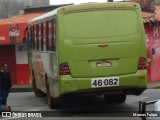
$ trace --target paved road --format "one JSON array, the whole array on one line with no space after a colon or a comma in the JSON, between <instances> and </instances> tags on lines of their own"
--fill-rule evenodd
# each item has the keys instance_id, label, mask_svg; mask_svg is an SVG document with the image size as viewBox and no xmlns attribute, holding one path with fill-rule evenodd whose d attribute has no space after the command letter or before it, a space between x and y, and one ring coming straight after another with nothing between
<instances>
[{"instance_id":1,"label":"paved road","mask_svg":"<svg viewBox=\"0 0 160 120\"><path fill-rule=\"evenodd\" d=\"M132 112L134 112L138 111L138 102L141 101L148 101L158 99L160 98L160 89L148 89L140 96L133 96L131 95L127 96L126 102L125 103L117 104L106 104L102 96L95 96L97 97L89 96L91 97L85 96L87 97L70 98L64 108L54 109L49 109L47 105L47 98L36 98L33 92L30 92L10 93L8 100L8 104L12 107L12 111L23 111L23 113L27 113L27 114L32 111L36 112L42 112L42 114L50 114L48 115L53 117L51 117L45 118L46 120L53 119L58 120L62 119L69 120L81 120L90 120L137 120L141 120L140 118L136 117L130 117L132 116ZM147 110L152 110L154 106L149 106L148 105ZM4 120L13 119L21 119L19 118L3 118ZM28 120L32 118L30 118L23 118L23 120ZM33 120L39 120L44 118L36 118ZM41 111L49 111L47 112L43 112ZM119 111L125 111L120 113ZM127 111L132 111L130 112L125 112ZM118 117L121 116L123 117Z\"/></svg>"}]
</instances>

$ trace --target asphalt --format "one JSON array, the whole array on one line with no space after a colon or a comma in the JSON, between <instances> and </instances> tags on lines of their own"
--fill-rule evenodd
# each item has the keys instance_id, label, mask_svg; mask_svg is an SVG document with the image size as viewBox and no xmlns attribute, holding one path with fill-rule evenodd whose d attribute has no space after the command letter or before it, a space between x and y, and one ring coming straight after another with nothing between
<instances>
[{"instance_id":1,"label":"asphalt","mask_svg":"<svg viewBox=\"0 0 160 120\"><path fill-rule=\"evenodd\" d=\"M13 85L10 92L33 92L32 85L30 84L20 84L16 85ZM147 87L149 89L159 89L160 87L160 81L155 81L157 82L148 82Z\"/></svg>"}]
</instances>

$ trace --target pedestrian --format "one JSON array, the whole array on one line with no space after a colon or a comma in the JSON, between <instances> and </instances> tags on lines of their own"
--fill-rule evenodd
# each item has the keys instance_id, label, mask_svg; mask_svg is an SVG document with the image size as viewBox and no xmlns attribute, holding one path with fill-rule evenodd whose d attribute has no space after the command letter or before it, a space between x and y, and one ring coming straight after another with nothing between
<instances>
[{"instance_id":1,"label":"pedestrian","mask_svg":"<svg viewBox=\"0 0 160 120\"><path fill-rule=\"evenodd\" d=\"M10 73L8 70L8 65L9 64L5 63L3 64L2 65L2 70L0 72L0 103L1 109L6 108L8 95L10 91L10 89L12 85Z\"/></svg>"}]
</instances>

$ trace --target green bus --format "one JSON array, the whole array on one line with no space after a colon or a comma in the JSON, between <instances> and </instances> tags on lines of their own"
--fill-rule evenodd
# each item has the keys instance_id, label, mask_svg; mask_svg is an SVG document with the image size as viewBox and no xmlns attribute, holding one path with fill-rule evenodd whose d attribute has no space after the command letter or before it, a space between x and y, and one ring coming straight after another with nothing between
<instances>
[{"instance_id":1,"label":"green bus","mask_svg":"<svg viewBox=\"0 0 160 120\"><path fill-rule=\"evenodd\" d=\"M146 54L144 28L139 4L130 2L117 2L115 3L95 3L74 5L64 6L29 21L28 26L28 37L29 49L28 54L29 62L30 76L35 94L39 97L46 95L48 96L48 104L50 108L55 108L63 96L70 94L95 95L103 95L107 103L115 100L118 102L125 102L126 98L126 95L130 94L135 95L139 95L147 88Z\"/></svg>"}]
</instances>

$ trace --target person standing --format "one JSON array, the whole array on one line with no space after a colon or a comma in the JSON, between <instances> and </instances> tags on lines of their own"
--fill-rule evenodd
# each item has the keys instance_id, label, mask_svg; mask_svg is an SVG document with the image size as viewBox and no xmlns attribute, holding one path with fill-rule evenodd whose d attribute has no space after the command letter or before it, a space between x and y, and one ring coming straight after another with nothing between
<instances>
[{"instance_id":1,"label":"person standing","mask_svg":"<svg viewBox=\"0 0 160 120\"><path fill-rule=\"evenodd\" d=\"M7 100L10 90L10 89L12 85L10 73L8 70L8 64L6 63L5 62L2 66L2 70L0 72L0 105L3 110L4 106L5 108L7 104Z\"/></svg>"}]
</instances>

